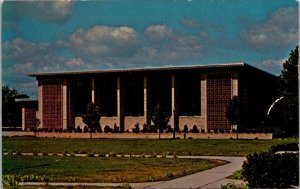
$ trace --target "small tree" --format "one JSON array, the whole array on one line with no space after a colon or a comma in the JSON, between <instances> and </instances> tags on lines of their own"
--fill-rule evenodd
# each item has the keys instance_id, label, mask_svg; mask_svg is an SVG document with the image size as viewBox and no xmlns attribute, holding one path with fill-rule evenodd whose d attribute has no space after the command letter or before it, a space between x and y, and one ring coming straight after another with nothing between
<instances>
[{"instance_id":1,"label":"small tree","mask_svg":"<svg viewBox=\"0 0 300 189\"><path fill-rule=\"evenodd\" d=\"M280 75L281 83L280 91L282 96L284 96L284 101L285 109L284 113L286 121L286 128L288 133L292 134L296 134L298 133L299 119L299 75L298 70L299 62L299 54L298 47L297 45L293 52L292 50L289 57L283 64L283 68Z\"/></svg>"},{"instance_id":2,"label":"small tree","mask_svg":"<svg viewBox=\"0 0 300 189\"><path fill-rule=\"evenodd\" d=\"M238 137L238 125L240 122L240 114L239 101L237 96L233 96L232 100L231 98L230 100L226 111L225 114L228 120L230 125L233 126L233 125L237 125L237 139Z\"/></svg>"},{"instance_id":3,"label":"small tree","mask_svg":"<svg viewBox=\"0 0 300 189\"><path fill-rule=\"evenodd\" d=\"M18 115L22 115L18 112L18 108L19 109L17 104L15 101L15 99L20 98L28 98L29 96L21 92L20 92L14 88L10 88L8 85L4 85L3 87L2 85L2 125L5 126L13 126L15 127L18 123L18 121L21 121L21 117Z\"/></svg>"},{"instance_id":4,"label":"small tree","mask_svg":"<svg viewBox=\"0 0 300 189\"><path fill-rule=\"evenodd\" d=\"M154 108L151 115L151 119L154 123L156 127L159 131L159 140L160 138L160 134L163 130L167 128L170 116L166 113L160 105L158 102L157 104Z\"/></svg>"},{"instance_id":5,"label":"small tree","mask_svg":"<svg viewBox=\"0 0 300 189\"><path fill-rule=\"evenodd\" d=\"M83 120L83 121L88 127L90 131L90 138L92 138L92 132L94 129L101 130L101 127L99 122L101 118L101 116L100 112L99 107L95 105L95 104L91 102L92 103L88 103L86 107L86 113L81 116Z\"/></svg>"}]
</instances>

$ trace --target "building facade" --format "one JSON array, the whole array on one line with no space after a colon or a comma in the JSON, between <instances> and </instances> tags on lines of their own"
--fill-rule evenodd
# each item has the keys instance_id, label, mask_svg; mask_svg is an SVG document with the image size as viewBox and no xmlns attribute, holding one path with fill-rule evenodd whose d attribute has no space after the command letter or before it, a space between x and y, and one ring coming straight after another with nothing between
<instances>
[{"instance_id":1,"label":"building facade","mask_svg":"<svg viewBox=\"0 0 300 189\"><path fill-rule=\"evenodd\" d=\"M84 126L81 117L85 110L88 103L92 102L100 107L101 115L100 124L102 128L107 125L112 127L116 124L123 131L131 130L136 124L144 124L151 125L151 112L158 102L170 116L169 126L182 128L186 125L191 129L195 124L199 130L231 130L225 114L230 99L234 96L238 96L243 112L241 122L245 127L249 127L260 124L263 120L268 108L277 96L276 88L277 82L277 77L244 63L202 65L175 67L165 67L130 69L101 70L28 74L32 77L36 77L38 84L38 108L35 116L40 120L40 127L55 129L71 129Z\"/></svg>"}]
</instances>

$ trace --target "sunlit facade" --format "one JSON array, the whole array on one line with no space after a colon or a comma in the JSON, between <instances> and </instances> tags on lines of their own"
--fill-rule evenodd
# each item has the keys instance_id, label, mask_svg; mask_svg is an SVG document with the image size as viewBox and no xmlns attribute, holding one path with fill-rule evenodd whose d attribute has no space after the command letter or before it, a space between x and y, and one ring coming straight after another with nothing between
<instances>
[{"instance_id":1,"label":"sunlit facade","mask_svg":"<svg viewBox=\"0 0 300 189\"><path fill-rule=\"evenodd\" d=\"M29 74L38 80L38 108L35 116L41 121L40 128L47 128L69 130L84 126L81 116L89 102L93 102L100 107L101 115L100 126L112 126L116 125L123 131L131 130L136 124L143 125L151 125L151 112L158 102L170 116L169 126L182 128L186 125L191 129L195 124L198 129L203 131L216 130L231 130L225 114L230 99L234 96L239 96L243 112L241 124L249 125L260 124L263 120L269 106L276 97L276 91L277 77L244 63L232 63L228 64L199 65L174 67L162 67L127 69L101 70ZM29 125L25 127L33 127Z\"/></svg>"}]
</instances>

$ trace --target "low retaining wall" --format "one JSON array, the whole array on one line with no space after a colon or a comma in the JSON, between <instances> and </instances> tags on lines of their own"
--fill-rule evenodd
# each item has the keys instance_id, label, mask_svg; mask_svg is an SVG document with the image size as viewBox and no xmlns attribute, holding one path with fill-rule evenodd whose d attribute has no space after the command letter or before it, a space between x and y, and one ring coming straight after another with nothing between
<instances>
[{"instance_id":1,"label":"low retaining wall","mask_svg":"<svg viewBox=\"0 0 300 189\"><path fill-rule=\"evenodd\" d=\"M158 133L138 133L140 134L134 133L94 133L92 134L93 138L106 138L127 139L158 139ZM200 139L236 139L238 134L234 133L215 133L217 134L209 133L187 133L185 138ZM39 132L38 135L39 137L58 138L88 138L90 137L90 133L66 133L46 132ZM239 133L238 135L238 139L271 139L273 138L273 134L271 133ZM34 136L34 132L15 132L3 131L1 136L6 136L10 137L15 136ZM171 139L173 138L173 134L171 133L162 133L160 138L167 139ZM180 139L184 139L184 133L176 133L176 138L179 137Z\"/></svg>"}]
</instances>

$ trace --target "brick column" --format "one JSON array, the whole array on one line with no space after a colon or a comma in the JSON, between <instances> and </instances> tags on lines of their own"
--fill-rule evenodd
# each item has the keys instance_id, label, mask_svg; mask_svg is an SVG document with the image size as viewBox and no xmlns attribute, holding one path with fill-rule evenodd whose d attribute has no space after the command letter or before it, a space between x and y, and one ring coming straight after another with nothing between
<instances>
[{"instance_id":1,"label":"brick column","mask_svg":"<svg viewBox=\"0 0 300 189\"><path fill-rule=\"evenodd\" d=\"M202 122L203 124L201 129L205 129L206 132L207 130L207 101L206 88L207 90L206 83L206 76L207 75L203 74L201 76L201 86L200 84L201 88L201 98L200 96L201 100L201 114Z\"/></svg>"},{"instance_id":2,"label":"brick column","mask_svg":"<svg viewBox=\"0 0 300 189\"><path fill-rule=\"evenodd\" d=\"M232 78L231 82L232 80L232 86L231 84L232 88L232 98L234 96L238 96L238 73L232 73Z\"/></svg>"},{"instance_id":3,"label":"brick column","mask_svg":"<svg viewBox=\"0 0 300 189\"><path fill-rule=\"evenodd\" d=\"M68 129L75 129L75 100L76 100L73 95L74 91L74 83L73 85L70 81L68 84L68 113Z\"/></svg>"},{"instance_id":4,"label":"brick column","mask_svg":"<svg viewBox=\"0 0 300 189\"><path fill-rule=\"evenodd\" d=\"M62 129L67 129L68 123L68 110L67 112L68 106L68 98L67 91L68 93L67 86L67 79L64 79L62 85Z\"/></svg>"},{"instance_id":5,"label":"brick column","mask_svg":"<svg viewBox=\"0 0 300 189\"><path fill-rule=\"evenodd\" d=\"M22 131L26 130L25 129L25 108L23 104L22 106Z\"/></svg>"},{"instance_id":6,"label":"brick column","mask_svg":"<svg viewBox=\"0 0 300 189\"><path fill-rule=\"evenodd\" d=\"M146 125L150 125L151 123L150 124L149 111L149 100L148 87L148 83L147 76L144 76L144 122Z\"/></svg>"},{"instance_id":7,"label":"brick column","mask_svg":"<svg viewBox=\"0 0 300 189\"><path fill-rule=\"evenodd\" d=\"M177 95L176 78L174 74L172 76L172 87L171 91L172 97L172 110L171 110L172 112L171 121L170 125L174 128L178 127L178 102Z\"/></svg>"},{"instance_id":8,"label":"brick column","mask_svg":"<svg viewBox=\"0 0 300 189\"><path fill-rule=\"evenodd\" d=\"M92 78L92 83L91 96L92 100L91 98L91 102L95 104L95 78Z\"/></svg>"},{"instance_id":9,"label":"brick column","mask_svg":"<svg viewBox=\"0 0 300 189\"><path fill-rule=\"evenodd\" d=\"M41 80L38 80L38 111L36 113L36 118L40 120L40 126L41 128L45 127L43 125L43 85Z\"/></svg>"},{"instance_id":10,"label":"brick column","mask_svg":"<svg viewBox=\"0 0 300 189\"><path fill-rule=\"evenodd\" d=\"M121 80L120 77L117 77L117 124L120 128L120 131L124 131L124 105L123 92L121 84Z\"/></svg>"}]
</instances>

